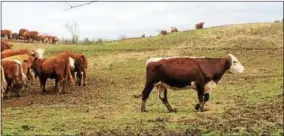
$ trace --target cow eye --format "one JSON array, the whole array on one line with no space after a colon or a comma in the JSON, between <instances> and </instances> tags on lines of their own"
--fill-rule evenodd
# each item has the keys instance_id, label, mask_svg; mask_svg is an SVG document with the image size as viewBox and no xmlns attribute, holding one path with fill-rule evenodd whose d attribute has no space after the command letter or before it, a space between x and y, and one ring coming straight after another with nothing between
<instances>
[{"instance_id":1,"label":"cow eye","mask_svg":"<svg viewBox=\"0 0 284 136\"><path fill-rule=\"evenodd\" d=\"M233 61L233 64L236 64L237 62L238 61Z\"/></svg>"}]
</instances>

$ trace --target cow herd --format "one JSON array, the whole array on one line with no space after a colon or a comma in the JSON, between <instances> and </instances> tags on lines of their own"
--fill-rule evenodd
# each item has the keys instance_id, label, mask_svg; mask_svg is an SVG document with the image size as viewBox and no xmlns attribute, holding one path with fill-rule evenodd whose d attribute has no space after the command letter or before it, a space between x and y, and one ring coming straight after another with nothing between
<instances>
[{"instance_id":1,"label":"cow herd","mask_svg":"<svg viewBox=\"0 0 284 136\"><path fill-rule=\"evenodd\" d=\"M195 28L198 29L202 29L204 25L204 22L200 22L196 24L195 23ZM161 35L167 35L169 32L166 30L158 30L158 33ZM175 27L171 27L171 32L169 33L173 33L178 32L178 29Z\"/></svg>"},{"instance_id":2,"label":"cow herd","mask_svg":"<svg viewBox=\"0 0 284 136\"><path fill-rule=\"evenodd\" d=\"M20 29L18 33L14 32L13 32L10 30L1 30L1 38L7 37L8 40L20 40L26 42L32 42L36 41L44 43L57 44L58 42L58 38L55 36L44 34L39 34L39 32L35 31L30 31L26 29Z\"/></svg>"},{"instance_id":3,"label":"cow herd","mask_svg":"<svg viewBox=\"0 0 284 136\"><path fill-rule=\"evenodd\" d=\"M62 93L66 93L66 89L68 85L73 86L77 86L86 85L87 65L88 64L85 55L79 53L75 53L70 51L65 51L61 53L54 57L48 58L43 58L45 50L43 49L30 50L28 49L11 49L12 45L6 42L1 41L1 79L1 87L2 97L6 97L9 98L11 93L12 92L16 93L16 96L20 97L23 90L24 90L30 87L32 83L38 79L40 83L41 93L46 93L46 83L47 79L55 79L55 90L58 94ZM75 78L77 82L75 84Z\"/></svg>"}]
</instances>

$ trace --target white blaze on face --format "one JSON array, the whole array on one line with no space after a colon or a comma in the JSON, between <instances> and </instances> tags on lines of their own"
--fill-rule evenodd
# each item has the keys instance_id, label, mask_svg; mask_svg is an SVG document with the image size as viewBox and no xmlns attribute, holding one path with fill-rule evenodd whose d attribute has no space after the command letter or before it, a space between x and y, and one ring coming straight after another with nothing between
<instances>
[{"instance_id":1,"label":"white blaze on face","mask_svg":"<svg viewBox=\"0 0 284 136\"><path fill-rule=\"evenodd\" d=\"M230 72L235 74L238 73L243 73L244 71L244 67L242 65L234 55L230 54L227 54L230 56L231 60L231 65L229 70Z\"/></svg>"},{"instance_id":2,"label":"white blaze on face","mask_svg":"<svg viewBox=\"0 0 284 136\"><path fill-rule=\"evenodd\" d=\"M74 65L75 62L74 59L69 57L70 66L73 71L75 67L75 63Z\"/></svg>"}]
</instances>

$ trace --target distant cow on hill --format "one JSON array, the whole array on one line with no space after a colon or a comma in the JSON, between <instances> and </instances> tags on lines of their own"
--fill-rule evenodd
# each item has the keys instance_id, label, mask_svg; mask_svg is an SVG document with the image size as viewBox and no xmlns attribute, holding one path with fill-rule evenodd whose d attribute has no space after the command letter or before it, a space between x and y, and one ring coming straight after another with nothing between
<instances>
[{"instance_id":1,"label":"distant cow on hill","mask_svg":"<svg viewBox=\"0 0 284 136\"><path fill-rule=\"evenodd\" d=\"M171 27L171 33L178 32L178 29L175 27Z\"/></svg>"},{"instance_id":2,"label":"distant cow on hill","mask_svg":"<svg viewBox=\"0 0 284 136\"><path fill-rule=\"evenodd\" d=\"M159 93L159 97L170 113L174 111L170 105L167 98L167 89L177 90L188 87L197 90L198 97L199 103L195 107L196 111L197 110L203 111L203 107L205 103L209 100L209 93L212 89L216 87L222 77L225 73L227 71L231 73L242 73L244 70L244 68L235 56L231 54L229 54L222 58L211 58L183 57L161 58L150 58L146 63L146 81L145 86L142 92L142 98L141 111L144 112L146 111L146 101L148 97L154 86L158 87Z\"/></svg>"},{"instance_id":3,"label":"distant cow on hill","mask_svg":"<svg viewBox=\"0 0 284 136\"><path fill-rule=\"evenodd\" d=\"M50 36L50 43L55 44L59 43L58 42L58 38L55 36Z\"/></svg>"},{"instance_id":4,"label":"distant cow on hill","mask_svg":"<svg viewBox=\"0 0 284 136\"><path fill-rule=\"evenodd\" d=\"M21 29L20 28L19 33L18 35L20 39L24 40L24 36L23 38L25 32L29 32L28 31L27 29Z\"/></svg>"},{"instance_id":5,"label":"distant cow on hill","mask_svg":"<svg viewBox=\"0 0 284 136\"><path fill-rule=\"evenodd\" d=\"M6 36L7 36L9 41L10 40L12 39L12 34L11 30L1 30L1 36L2 38Z\"/></svg>"},{"instance_id":6,"label":"distant cow on hill","mask_svg":"<svg viewBox=\"0 0 284 136\"><path fill-rule=\"evenodd\" d=\"M40 49L37 49L35 58L33 58L32 63L32 68L35 72L36 76L38 76L42 90L42 94L46 92L45 85L46 87L46 82L48 78L55 79L57 84L58 83L59 83L59 87L55 89L57 89L57 93L65 93L66 91L67 82L70 78L71 80L71 82L74 83L73 79L71 75L71 71L70 63L69 59L63 56L57 56L50 58L46 59L40 58L43 56L44 50ZM56 87L58 86L56 85L55 85Z\"/></svg>"},{"instance_id":7,"label":"distant cow on hill","mask_svg":"<svg viewBox=\"0 0 284 136\"><path fill-rule=\"evenodd\" d=\"M70 63L73 62L75 63L71 65L71 69L72 77L75 78L75 71L76 73L77 81L77 85L81 86L82 83L85 87L86 86L86 82L87 68L88 64L87 59L85 56L85 55L79 53L75 53L70 51L66 51L58 55L61 56L65 56L67 58L71 59L70 62ZM72 67L73 66L75 67Z\"/></svg>"},{"instance_id":8,"label":"distant cow on hill","mask_svg":"<svg viewBox=\"0 0 284 136\"><path fill-rule=\"evenodd\" d=\"M1 39L1 52L8 49L11 49L13 45L8 43L9 42L2 41Z\"/></svg>"},{"instance_id":9,"label":"distant cow on hill","mask_svg":"<svg viewBox=\"0 0 284 136\"><path fill-rule=\"evenodd\" d=\"M196 29L202 29L204 25L204 22L199 22L201 23L197 23L195 26Z\"/></svg>"},{"instance_id":10,"label":"distant cow on hill","mask_svg":"<svg viewBox=\"0 0 284 136\"><path fill-rule=\"evenodd\" d=\"M49 43L49 40L50 36L48 35L38 35L38 40L42 42L43 43Z\"/></svg>"},{"instance_id":11,"label":"distant cow on hill","mask_svg":"<svg viewBox=\"0 0 284 136\"><path fill-rule=\"evenodd\" d=\"M163 35L167 35L169 33L165 30L161 30L159 31L158 29L159 34Z\"/></svg>"}]
</instances>

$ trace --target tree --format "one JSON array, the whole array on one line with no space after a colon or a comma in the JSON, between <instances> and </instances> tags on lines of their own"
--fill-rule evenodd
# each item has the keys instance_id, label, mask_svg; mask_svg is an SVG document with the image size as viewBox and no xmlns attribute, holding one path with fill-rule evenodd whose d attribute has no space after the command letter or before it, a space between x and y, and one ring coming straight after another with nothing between
<instances>
[{"instance_id":1,"label":"tree","mask_svg":"<svg viewBox=\"0 0 284 136\"><path fill-rule=\"evenodd\" d=\"M74 44L78 43L79 36L80 30L78 25L75 21L73 24L68 24L67 22L64 26L72 36L72 43Z\"/></svg>"}]
</instances>

